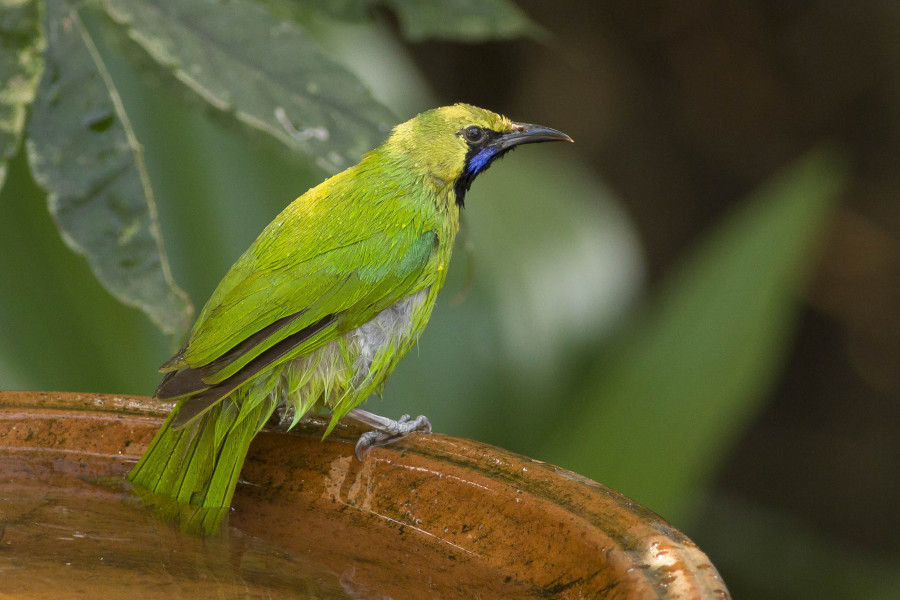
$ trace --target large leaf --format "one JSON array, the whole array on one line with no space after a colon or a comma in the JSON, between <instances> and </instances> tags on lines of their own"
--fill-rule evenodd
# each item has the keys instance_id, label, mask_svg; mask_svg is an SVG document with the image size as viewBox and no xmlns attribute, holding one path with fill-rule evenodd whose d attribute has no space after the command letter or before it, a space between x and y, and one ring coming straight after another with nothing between
<instances>
[{"instance_id":1,"label":"large leaf","mask_svg":"<svg viewBox=\"0 0 900 600\"><path fill-rule=\"evenodd\" d=\"M365 21L369 15L365 0L333 0L326 2L318 0L257 0L257 2L267 7L272 14L279 17L293 20L306 26L310 25L314 26L319 18L332 19L340 21L358 22Z\"/></svg>"},{"instance_id":2,"label":"large leaf","mask_svg":"<svg viewBox=\"0 0 900 600\"><path fill-rule=\"evenodd\" d=\"M44 74L28 128L29 158L36 181L47 191L50 211L63 238L72 249L84 255L101 283L123 303L141 308L157 326L169 335L176 336L185 332L192 316L192 309L186 296L172 281L160 240L152 194L143 163L141 148L133 134L124 108L94 44L75 10L65 0L48 0L46 21L49 43Z\"/></svg>"},{"instance_id":3,"label":"large leaf","mask_svg":"<svg viewBox=\"0 0 900 600\"><path fill-rule=\"evenodd\" d=\"M518 7L508 0L444 0L439 2L416 0L343 0L322 3L314 0L260 0L273 14L291 19L306 26L315 27L319 18L356 22L363 21L369 15L368 6L382 5L396 14L404 36L413 41L436 39L464 42L475 42L531 36L537 38L545 35L545 31L529 19Z\"/></svg>"},{"instance_id":4,"label":"large leaf","mask_svg":"<svg viewBox=\"0 0 900 600\"><path fill-rule=\"evenodd\" d=\"M570 405L572 417L549 439L544 456L626 493L677 523L705 487L738 432L758 410L780 366L794 327L799 294L806 282L812 254L843 178L839 164L830 156L817 153L746 201L746 205L718 230L694 253L662 294L654 310L584 385L581 394L575 394ZM585 440L592 440L590 453L585 453Z\"/></svg>"},{"instance_id":5,"label":"large leaf","mask_svg":"<svg viewBox=\"0 0 900 600\"><path fill-rule=\"evenodd\" d=\"M439 2L424 2L420 0L381 0L377 2L390 8L396 13L405 36L411 40L438 39L473 42L478 42L496 39L507 39L526 36L539 37L544 32L526 16L518 7L508 0L447 0Z\"/></svg>"},{"instance_id":6,"label":"large leaf","mask_svg":"<svg viewBox=\"0 0 900 600\"><path fill-rule=\"evenodd\" d=\"M41 26L41 4L36 0L0 0L0 189L4 183L8 161L17 153L24 129L27 110L34 99L40 79L43 63L41 54L45 43Z\"/></svg>"},{"instance_id":7,"label":"large leaf","mask_svg":"<svg viewBox=\"0 0 900 600\"><path fill-rule=\"evenodd\" d=\"M213 3L203 0L107 0L104 4L107 12L150 57L213 108L235 118L246 126L275 138L291 148L312 157L321 168L334 173L354 164L363 153L378 145L385 138L394 119L388 110L378 103L360 81L346 69L322 53L300 25L278 19L256 3L248 0Z\"/></svg>"}]
</instances>

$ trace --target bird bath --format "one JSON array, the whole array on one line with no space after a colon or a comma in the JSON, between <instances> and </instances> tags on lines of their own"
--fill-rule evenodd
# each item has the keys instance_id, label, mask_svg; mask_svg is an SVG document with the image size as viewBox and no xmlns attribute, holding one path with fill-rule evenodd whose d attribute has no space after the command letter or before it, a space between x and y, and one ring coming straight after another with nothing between
<instances>
[{"instance_id":1,"label":"bird bath","mask_svg":"<svg viewBox=\"0 0 900 600\"><path fill-rule=\"evenodd\" d=\"M205 540L186 535L155 519L122 479L146 447L171 405L142 397L53 393L0 392L0 598L298 598L384 600L448 598L617 598L729 598L727 589L707 557L687 538L650 511L606 487L561 469L474 441L440 435L413 435L390 447L373 449L363 464L353 459L353 445L361 430L343 422L325 442L320 440L325 421L310 420L289 433L264 431L252 443L223 535Z\"/></svg>"}]
</instances>

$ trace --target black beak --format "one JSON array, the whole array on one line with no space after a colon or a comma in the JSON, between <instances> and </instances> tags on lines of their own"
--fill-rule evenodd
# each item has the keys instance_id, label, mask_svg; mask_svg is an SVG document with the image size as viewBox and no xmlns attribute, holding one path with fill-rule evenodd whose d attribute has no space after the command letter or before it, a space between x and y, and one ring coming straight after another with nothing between
<instances>
[{"instance_id":1,"label":"black beak","mask_svg":"<svg viewBox=\"0 0 900 600\"><path fill-rule=\"evenodd\" d=\"M574 142L569 136L557 130L537 125L521 123L513 123L512 129L500 136L495 144L502 150L506 150L517 145L531 143L554 141L563 141Z\"/></svg>"}]
</instances>

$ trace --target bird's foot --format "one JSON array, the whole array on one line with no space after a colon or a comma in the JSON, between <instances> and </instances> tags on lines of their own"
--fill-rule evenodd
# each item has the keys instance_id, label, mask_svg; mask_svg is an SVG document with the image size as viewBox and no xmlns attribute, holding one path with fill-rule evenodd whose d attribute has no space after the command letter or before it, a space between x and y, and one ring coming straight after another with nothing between
<instances>
[{"instance_id":1,"label":"bird's foot","mask_svg":"<svg viewBox=\"0 0 900 600\"><path fill-rule=\"evenodd\" d=\"M427 417L421 415L412 420L408 413L395 420L377 415L361 409L354 409L347 413L349 417L370 426L374 429L361 435L355 447L356 458L361 462L373 446L383 446L393 443L414 432L430 433L433 429Z\"/></svg>"}]
</instances>

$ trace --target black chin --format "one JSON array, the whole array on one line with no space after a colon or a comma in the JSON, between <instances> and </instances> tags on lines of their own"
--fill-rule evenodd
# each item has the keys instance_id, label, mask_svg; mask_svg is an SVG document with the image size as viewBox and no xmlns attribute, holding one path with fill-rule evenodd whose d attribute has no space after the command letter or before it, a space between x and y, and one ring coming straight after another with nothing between
<instances>
[{"instance_id":1,"label":"black chin","mask_svg":"<svg viewBox=\"0 0 900 600\"><path fill-rule=\"evenodd\" d=\"M465 208L465 197L476 177L487 170L496 161L515 148L514 145L498 151L482 166L476 170L471 170L471 160L484 148L478 147L471 148L467 154L463 175L458 178L454 186L456 205L461 208Z\"/></svg>"}]
</instances>

